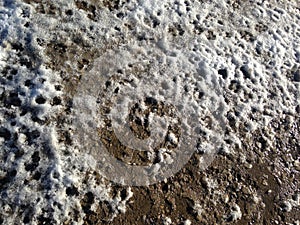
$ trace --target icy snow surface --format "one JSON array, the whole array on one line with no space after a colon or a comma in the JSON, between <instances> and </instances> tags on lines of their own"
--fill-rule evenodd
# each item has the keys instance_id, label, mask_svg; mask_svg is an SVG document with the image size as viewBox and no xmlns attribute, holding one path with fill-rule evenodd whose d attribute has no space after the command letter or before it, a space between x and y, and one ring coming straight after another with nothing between
<instances>
[{"instance_id":1,"label":"icy snow surface","mask_svg":"<svg viewBox=\"0 0 300 225\"><path fill-rule=\"evenodd\" d=\"M180 146L189 153L179 159L163 148L156 153L160 163L150 168L151 176L145 184L157 182L177 172L195 151L208 156L200 158L200 170L208 166L217 151L234 152L225 141L225 137L233 143L240 144L240 138L233 132L227 135L224 123L230 123L228 116L238 124L246 124L245 129L251 132L267 125L271 118L300 111L299 91L300 79L300 14L298 1L244 1L237 5L230 1L159 0L113 1L88 1L84 5L81 1L63 0L46 1L24 0L1 0L0 5L0 72L0 218L3 224L38 224L42 221L47 224L62 224L72 221L76 224L83 224L85 214L89 213L84 206L97 210L98 202L106 202L113 212L111 220L118 214L126 212L126 204L132 196L131 188L127 186L125 196L111 194L112 182L130 184L129 177L116 170L117 175L99 170L99 163L105 156L98 152L103 146L94 146L97 142L92 142L100 129L107 125L105 119L97 109L105 110L106 103L117 102L111 109L110 116L118 138L123 142L128 142L126 132L130 131L129 125L124 122L130 102L144 100L150 93L157 101L176 105L178 116L170 116L170 121L156 119L156 114L151 111L149 119L156 135L150 142L132 139L129 147L146 150L157 144L162 136L166 136L170 145ZM171 132L159 133L170 123L176 124L178 117L181 121L182 139ZM163 175L158 171L165 165L171 164L178 160L176 168ZM140 185L147 180L135 180L133 184ZM255 112L260 112L264 115L257 119ZM235 220L242 216L238 209ZM140 102L142 109L147 106Z\"/></svg>"}]
</instances>

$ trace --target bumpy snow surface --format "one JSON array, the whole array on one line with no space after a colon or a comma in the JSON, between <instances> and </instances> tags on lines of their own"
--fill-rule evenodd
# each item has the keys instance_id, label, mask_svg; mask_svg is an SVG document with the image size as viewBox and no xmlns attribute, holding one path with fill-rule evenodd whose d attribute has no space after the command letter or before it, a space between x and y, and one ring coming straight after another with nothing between
<instances>
[{"instance_id":1,"label":"bumpy snow surface","mask_svg":"<svg viewBox=\"0 0 300 225\"><path fill-rule=\"evenodd\" d=\"M133 195L130 186L139 186L152 184L170 177L181 169L194 153L199 154L199 171L208 167L216 153L234 154L233 145L241 146L241 138L234 128L240 126L250 135L262 127L267 127L271 119L288 115L290 120L299 120L300 106L299 96L300 74L300 10L298 1L254 1L214 0L208 1L184 0L101 0L97 1L61 0L48 1L40 0L0 0L0 176L0 221L4 224L83 224L85 216L98 208L99 203L109 205L111 213L109 220L126 211L126 205ZM114 183L127 186L124 193L111 193ZM139 133L141 126L149 123L149 132L140 132L148 138L137 137L133 132ZM299 159L292 158L290 163L299 167ZM270 133L267 141L272 147L272 137L276 134ZM233 219L238 220L242 216L240 212ZM130 119L137 124L136 128L130 124Z\"/></svg>"}]
</instances>

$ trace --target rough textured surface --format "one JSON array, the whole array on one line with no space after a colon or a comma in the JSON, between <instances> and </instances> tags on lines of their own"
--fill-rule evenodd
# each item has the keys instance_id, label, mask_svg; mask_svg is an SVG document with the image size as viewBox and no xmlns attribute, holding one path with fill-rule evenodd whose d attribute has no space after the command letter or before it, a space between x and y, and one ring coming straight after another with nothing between
<instances>
[{"instance_id":1,"label":"rough textured surface","mask_svg":"<svg viewBox=\"0 0 300 225\"><path fill-rule=\"evenodd\" d=\"M300 224L300 156L300 103L299 99L300 73L300 1L239 1L235 0L219 1L186 1L80 0L69 1L27 0L2 0L0 4L0 206L0 223L5 224ZM178 58L182 51L191 65L197 65L206 80L204 66L209 67L218 78L217 82L222 88L226 111L223 116L226 123L224 142L211 165L205 170L200 170L201 152L196 151L188 164L172 177L154 185L142 187L124 187L116 185L104 178L96 168L94 158L83 153L73 136L74 128L72 121L73 99L80 81L93 67L94 61L109 51L124 48L124 46L138 46L142 52L158 48L163 59ZM194 77L186 74L183 65L181 75L187 79ZM198 97L202 95L199 91L194 90Z\"/></svg>"}]
</instances>

